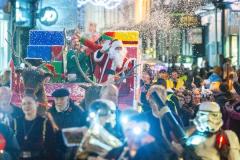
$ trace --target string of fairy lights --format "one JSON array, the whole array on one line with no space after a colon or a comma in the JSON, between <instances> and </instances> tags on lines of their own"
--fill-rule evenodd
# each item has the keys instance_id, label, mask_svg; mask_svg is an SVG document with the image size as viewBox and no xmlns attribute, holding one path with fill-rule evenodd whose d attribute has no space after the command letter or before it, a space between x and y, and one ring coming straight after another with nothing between
<instances>
[{"instance_id":1,"label":"string of fairy lights","mask_svg":"<svg viewBox=\"0 0 240 160\"><path fill-rule=\"evenodd\" d=\"M78 6L79 7L80 7L88 3L90 3L94 5L103 7L107 9L113 9L117 7L121 4L122 0L77 0Z\"/></svg>"}]
</instances>

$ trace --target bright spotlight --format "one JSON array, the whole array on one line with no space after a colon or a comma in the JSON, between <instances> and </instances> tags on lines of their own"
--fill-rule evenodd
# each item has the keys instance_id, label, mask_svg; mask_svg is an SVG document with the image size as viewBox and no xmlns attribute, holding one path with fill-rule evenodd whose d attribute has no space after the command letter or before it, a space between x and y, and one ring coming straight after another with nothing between
<instances>
[{"instance_id":1,"label":"bright spotlight","mask_svg":"<svg viewBox=\"0 0 240 160\"><path fill-rule=\"evenodd\" d=\"M142 133L142 129L141 128L137 126L138 127L134 127L133 129L133 133L136 135L140 135Z\"/></svg>"},{"instance_id":2,"label":"bright spotlight","mask_svg":"<svg viewBox=\"0 0 240 160\"><path fill-rule=\"evenodd\" d=\"M95 118L96 114L94 112L90 112L89 117L91 118Z\"/></svg>"},{"instance_id":3,"label":"bright spotlight","mask_svg":"<svg viewBox=\"0 0 240 160\"><path fill-rule=\"evenodd\" d=\"M123 124L127 124L128 120L128 118L126 117L121 117L121 121Z\"/></svg>"}]
</instances>

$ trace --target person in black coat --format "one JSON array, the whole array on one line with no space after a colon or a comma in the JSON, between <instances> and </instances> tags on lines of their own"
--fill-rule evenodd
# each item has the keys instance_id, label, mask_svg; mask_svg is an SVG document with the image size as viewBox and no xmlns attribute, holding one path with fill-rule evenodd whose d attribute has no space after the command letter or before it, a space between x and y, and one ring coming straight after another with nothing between
<instances>
[{"instance_id":1,"label":"person in black coat","mask_svg":"<svg viewBox=\"0 0 240 160\"><path fill-rule=\"evenodd\" d=\"M116 148L112 150L106 155L105 159L117 160L118 159L139 160L173 160L176 158L175 156L169 148L168 143L164 138L162 134L162 132L159 126L159 121L152 121L151 118L144 117L143 119L142 114L137 114L130 110L127 110L123 111L123 129L126 140L124 145L120 147ZM143 114L145 115L151 112L144 112ZM141 130L137 132L137 128L141 128ZM154 123L155 124L150 124L150 123Z\"/></svg>"},{"instance_id":2,"label":"person in black coat","mask_svg":"<svg viewBox=\"0 0 240 160\"><path fill-rule=\"evenodd\" d=\"M219 93L215 93L215 97L214 95L215 100L219 105L221 109L222 112L222 108L225 106L226 102L228 102L232 100L233 98L233 96L229 89L228 85L225 83L221 83L219 87L220 91Z\"/></svg>"},{"instance_id":3,"label":"person in black coat","mask_svg":"<svg viewBox=\"0 0 240 160\"><path fill-rule=\"evenodd\" d=\"M20 151L19 145L12 129L9 127L0 122L0 132L1 138L3 138L4 139L6 144L5 144L4 148L0 148L5 150L3 151L5 152L3 152L1 156L0 154L0 159L3 158L5 160L17 160L19 155Z\"/></svg>"},{"instance_id":4,"label":"person in black coat","mask_svg":"<svg viewBox=\"0 0 240 160\"><path fill-rule=\"evenodd\" d=\"M153 73L151 69L150 68L146 68L143 72L141 81L140 82L141 90L140 101L142 105L142 108L144 112L151 110L151 109L147 100L146 99L146 95L148 91L152 84L153 77Z\"/></svg>"},{"instance_id":5,"label":"person in black coat","mask_svg":"<svg viewBox=\"0 0 240 160\"><path fill-rule=\"evenodd\" d=\"M11 89L8 87L0 87L0 112L4 114L4 117L1 117L1 121L8 126L13 127L13 119L15 119L19 117L23 116L23 114L22 110L18 107L12 104L11 105L12 94Z\"/></svg>"},{"instance_id":6,"label":"person in black coat","mask_svg":"<svg viewBox=\"0 0 240 160\"><path fill-rule=\"evenodd\" d=\"M152 136L148 133L149 129L149 123L144 120L135 118L138 114L136 111L129 109L125 110L124 110L121 118L122 120L122 124L123 130L125 137L125 143L120 147L112 149L105 157L105 159L118 160L116 159L141 160L147 159L149 160L153 160L157 159L162 158L162 153L165 152L161 150L162 147L158 144ZM139 130L140 128L139 132L136 132L137 127Z\"/></svg>"},{"instance_id":7,"label":"person in black coat","mask_svg":"<svg viewBox=\"0 0 240 160\"><path fill-rule=\"evenodd\" d=\"M15 133L21 149L20 158L22 160L39 160L44 159L44 144L46 129L46 119L45 119L38 115L37 114L38 103L35 96L33 95L25 95L22 100L22 109L24 113L24 116L20 117L17 118L15 122Z\"/></svg>"},{"instance_id":8,"label":"person in black coat","mask_svg":"<svg viewBox=\"0 0 240 160\"><path fill-rule=\"evenodd\" d=\"M176 153L172 150L172 146L171 143L174 139L175 137L173 136L174 134L170 127L163 121L161 121L158 115L158 111L156 107L149 97L149 94L154 91L155 91L164 97L164 100L166 103L167 99L167 94L165 88L162 86L155 85L151 87L147 96L149 98L147 98L151 105L150 105L152 110L145 113L143 113L135 117L136 121L137 120L147 121L150 125L150 127L149 131L150 135L154 137L156 141L156 143L160 146L164 146L162 149L162 153L164 153L164 156L166 160L172 160L177 159ZM180 118L176 115L174 115L178 122L178 123L182 123L181 122Z\"/></svg>"},{"instance_id":9,"label":"person in black coat","mask_svg":"<svg viewBox=\"0 0 240 160\"><path fill-rule=\"evenodd\" d=\"M84 112L77 106L74 103L69 97L70 93L67 89L61 88L63 89L58 89L53 92L52 95L55 99L53 106L50 108L48 112L49 118L48 124L52 124L51 125L47 125L48 127L46 130L46 138L45 142L46 148L47 159L52 160L69 160L74 158L75 154L76 148L67 148L64 143L63 141L62 134L61 130L65 128L77 127L81 127L85 125L86 125L86 116Z\"/></svg>"},{"instance_id":10,"label":"person in black coat","mask_svg":"<svg viewBox=\"0 0 240 160\"><path fill-rule=\"evenodd\" d=\"M190 125L190 118L191 120L194 116L194 110L191 105L191 101L192 95L190 94L193 94L189 91L185 90L183 93L183 96L184 100L181 108L180 115L181 118L183 123L184 127L189 127Z\"/></svg>"}]
</instances>

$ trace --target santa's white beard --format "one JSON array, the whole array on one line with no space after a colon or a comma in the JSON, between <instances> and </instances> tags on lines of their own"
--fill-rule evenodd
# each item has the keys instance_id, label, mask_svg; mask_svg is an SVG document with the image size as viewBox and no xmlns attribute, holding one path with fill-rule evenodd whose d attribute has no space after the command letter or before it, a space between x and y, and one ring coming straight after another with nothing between
<instances>
[{"instance_id":1,"label":"santa's white beard","mask_svg":"<svg viewBox=\"0 0 240 160\"><path fill-rule=\"evenodd\" d=\"M109 51L109 58L113 60L113 64L118 68L121 68L123 64L124 59L126 55L126 54L125 50L119 51L114 50L116 49L111 48Z\"/></svg>"}]
</instances>

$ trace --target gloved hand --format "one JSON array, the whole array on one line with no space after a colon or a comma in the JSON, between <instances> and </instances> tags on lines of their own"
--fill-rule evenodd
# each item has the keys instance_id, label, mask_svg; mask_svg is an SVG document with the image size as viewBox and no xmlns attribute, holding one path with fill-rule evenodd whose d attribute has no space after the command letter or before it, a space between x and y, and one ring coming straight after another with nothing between
<instances>
[{"instance_id":1,"label":"gloved hand","mask_svg":"<svg viewBox=\"0 0 240 160\"><path fill-rule=\"evenodd\" d=\"M100 51L100 52L104 53L102 52L106 52L110 49L111 45L110 46L111 41L110 40L106 40L103 45Z\"/></svg>"}]
</instances>

